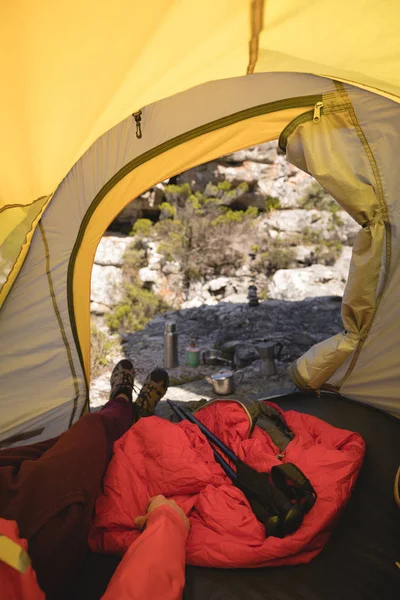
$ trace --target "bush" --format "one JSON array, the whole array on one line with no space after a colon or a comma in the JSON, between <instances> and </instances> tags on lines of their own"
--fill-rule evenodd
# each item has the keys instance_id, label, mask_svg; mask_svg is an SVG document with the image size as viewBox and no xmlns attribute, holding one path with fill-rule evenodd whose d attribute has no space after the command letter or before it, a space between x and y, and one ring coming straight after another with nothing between
<instances>
[{"instance_id":1,"label":"bush","mask_svg":"<svg viewBox=\"0 0 400 600\"><path fill-rule=\"evenodd\" d=\"M267 277L271 277L277 270L291 268L295 266L295 253L293 248L289 246L287 240L266 238L259 243L258 252L261 250L255 261L251 263L251 268L258 273L264 273Z\"/></svg>"},{"instance_id":2,"label":"bush","mask_svg":"<svg viewBox=\"0 0 400 600\"><path fill-rule=\"evenodd\" d=\"M327 241L322 245L316 246L314 253L318 263L323 264L330 266L334 265L340 256L342 249L342 243L337 240L332 241Z\"/></svg>"},{"instance_id":3,"label":"bush","mask_svg":"<svg viewBox=\"0 0 400 600\"><path fill-rule=\"evenodd\" d=\"M266 212L270 212L273 210L278 210L280 207L280 202L278 198L275 198L271 196L267 196L265 204L265 210Z\"/></svg>"},{"instance_id":4,"label":"bush","mask_svg":"<svg viewBox=\"0 0 400 600\"><path fill-rule=\"evenodd\" d=\"M165 186L164 190L164 194L166 199L168 203L175 204L182 206L186 200L192 193L191 187L189 183L184 183L180 185L169 184Z\"/></svg>"},{"instance_id":5,"label":"bush","mask_svg":"<svg viewBox=\"0 0 400 600\"><path fill-rule=\"evenodd\" d=\"M323 245L325 242L321 232L311 227L306 227L303 231L303 240L302 240L305 245L312 244L318 244Z\"/></svg>"},{"instance_id":6,"label":"bush","mask_svg":"<svg viewBox=\"0 0 400 600\"><path fill-rule=\"evenodd\" d=\"M170 307L162 300L152 292L141 287L137 282L125 286L123 298L106 317L106 322L109 328L113 332L124 333L143 329L149 321L159 314L167 311Z\"/></svg>"},{"instance_id":7,"label":"bush","mask_svg":"<svg viewBox=\"0 0 400 600\"><path fill-rule=\"evenodd\" d=\"M93 378L98 376L106 366L110 363L111 359L110 355L117 345L115 340L105 333L100 330L93 324L91 327L91 375Z\"/></svg>"},{"instance_id":8,"label":"bush","mask_svg":"<svg viewBox=\"0 0 400 600\"><path fill-rule=\"evenodd\" d=\"M226 180L219 182L217 185L217 189L220 190L224 191L228 191L231 189L232 185L228 180Z\"/></svg>"},{"instance_id":9,"label":"bush","mask_svg":"<svg viewBox=\"0 0 400 600\"><path fill-rule=\"evenodd\" d=\"M211 224L213 227L226 224L227 225L234 223L242 223L248 219L255 219L258 215L258 209L255 207L248 207L246 211L238 210L234 210L227 208L224 212L211 222Z\"/></svg>"},{"instance_id":10,"label":"bush","mask_svg":"<svg viewBox=\"0 0 400 600\"><path fill-rule=\"evenodd\" d=\"M176 207L171 204L168 202L163 202L160 206L161 213L161 217L165 219L173 219L176 215Z\"/></svg>"},{"instance_id":11,"label":"bush","mask_svg":"<svg viewBox=\"0 0 400 600\"><path fill-rule=\"evenodd\" d=\"M143 218L136 221L130 234L130 236L134 236L137 235L143 237L147 237L150 235L153 224L151 220Z\"/></svg>"},{"instance_id":12,"label":"bush","mask_svg":"<svg viewBox=\"0 0 400 600\"><path fill-rule=\"evenodd\" d=\"M142 249L136 247L133 245L127 248L124 254L122 267L124 278L131 280L136 278L139 270L147 265L146 252Z\"/></svg>"}]
</instances>

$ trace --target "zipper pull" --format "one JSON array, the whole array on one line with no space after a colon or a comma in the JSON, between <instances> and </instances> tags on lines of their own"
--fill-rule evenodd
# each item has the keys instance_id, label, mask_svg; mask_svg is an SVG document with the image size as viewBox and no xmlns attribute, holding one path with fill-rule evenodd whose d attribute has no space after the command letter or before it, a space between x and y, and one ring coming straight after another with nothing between
<instances>
[{"instance_id":1,"label":"zipper pull","mask_svg":"<svg viewBox=\"0 0 400 600\"><path fill-rule=\"evenodd\" d=\"M136 135L137 139L141 139L142 137L141 123L141 119L142 111L140 110L132 114L133 118L134 117L136 124Z\"/></svg>"},{"instance_id":2,"label":"zipper pull","mask_svg":"<svg viewBox=\"0 0 400 600\"><path fill-rule=\"evenodd\" d=\"M321 110L323 107L323 102L317 102L314 107L313 122L315 123L319 123L321 118Z\"/></svg>"},{"instance_id":3,"label":"zipper pull","mask_svg":"<svg viewBox=\"0 0 400 600\"><path fill-rule=\"evenodd\" d=\"M278 454L275 457L280 460L282 461L285 457L286 456L282 453Z\"/></svg>"}]
</instances>

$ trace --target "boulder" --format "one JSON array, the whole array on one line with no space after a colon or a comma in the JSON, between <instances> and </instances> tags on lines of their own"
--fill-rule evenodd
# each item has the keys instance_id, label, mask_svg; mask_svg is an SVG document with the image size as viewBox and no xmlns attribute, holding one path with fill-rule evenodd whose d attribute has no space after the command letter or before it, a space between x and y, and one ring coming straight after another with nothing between
<instances>
[{"instance_id":1,"label":"boulder","mask_svg":"<svg viewBox=\"0 0 400 600\"><path fill-rule=\"evenodd\" d=\"M154 284L158 283L160 278L160 274L158 270L154 270L149 268L150 267L143 267L138 271L139 279L145 284Z\"/></svg>"},{"instance_id":2,"label":"boulder","mask_svg":"<svg viewBox=\"0 0 400 600\"><path fill-rule=\"evenodd\" d=\"M120 268L113 266L102 266L95 264L93 266L91 284L91 301L109 307L121 300L122 294L122 271Z\"/></svg>"},{"instance_id":3,"label":"boulder","mask_svg":"<svg viewBox=\"0 0 400 600\"><path fill-rule=\"evenodd\" d=\"M104 304L97 302L91 302L90 305L90 313L94 315L101 316L109 312L110 312L110 307Z\"/></svg>"},{"instance_id":4,"label":"boulder","mask_svg":"<svg viewBox=\"0 0 400 600\"><path fill-rule=\"evenodd\" d=\"M313 245L306 246L302 245L296 245L293 249L296 261L303 264L307 264L311 265L314 260L315 246Z\"/></svg>"},{"instance_id":5,"label":"boulder","mask_svg":"<svg viewBox=\"0 0 400 600\"><path fill-rule=\"evenodd\" d=\"M303 234L307 232L312 242L314 234L325 241L338 240L347 245L352 245L358 232L360 227L349 214L344 211L338 211L335 215L328 211L297 209L292 210L276 210L269 214L263 221L263 226L268 230L277 231L283 239L293 236L293 234Z\"/></svg>"},{"instance_id":6,"label":"boulder","mask_svg":"<svg viewBox=\"0 0 400 600\"><path fill-rule=\"evenodd\" d=\"M222 294L230 282L229 278L225 277L219 277L219 278L212 280L209 282L204 286L206 290L216 295L218 294Z\"/></svg>"},{"instance_id":7,"label":"boulder","mask_svg":"<svg viewBox=\"0 0 400 600\"><path fill-rule=\"evenodd\" d=\"M341 255L334 265L334 268L343 282L347 282L349 272L352 254L352 248L348 246L343 246L342 250Z\"/></svg>"},{"instance_id":8,"label":"boulder","mask_svg":"<svg viewBox=\"0 0 400 600\"><path fill-rule=\"evenodd\" d=\"M227 180L233 183L237 183L246 182L250 184L255 183L263 176L266 176L270 170L269 166L259 162L249 161L245 161L239 166L231 166L217 165L218 173L221 179Z\"/></svg>"},{"instance_id":9,"label":"boulder","mask_svg":"<svg viewBox=\"0 0 400 600\"><path fill-rule=\"evenodd\" d=\"M132 244L132 238L128 236L112 236L109 235L102 237L97 248L95 256L94 263L103 266L116 266L121 267L123 263L123 257L126 250L129 245Z\"/></svg>"},{"instance_id":10,"label":"boulder","mask_svg":"<svg viewBox=\"0 0 400 600\"><path fill-rule=\"evenodd\" d=\"M322 296L342 296L344 291L344 284L341 277L334 268L318 264L309 267L293 269L279 270L274 274L271 280L268 291L269 298L283 300L296 301L303 300L307 298Z\"/></svg>"}]
</instances>

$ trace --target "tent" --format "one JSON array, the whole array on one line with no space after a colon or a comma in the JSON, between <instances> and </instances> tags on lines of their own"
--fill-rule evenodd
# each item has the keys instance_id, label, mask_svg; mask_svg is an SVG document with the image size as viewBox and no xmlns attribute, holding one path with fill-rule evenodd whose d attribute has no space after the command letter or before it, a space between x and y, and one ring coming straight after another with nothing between
<instances>
[{"instance_id":1,"label":"tent","mask_svg":"<svg viewBox=\"0 0 400 600\"><path fill-rule=\"evenodd\" d=\"M129 201L157 183L194 166L249 146L277 138L289 161L315 177L362 226L354 247L349 278L342 304L343 332L313 347L290 368L295 385L308 391L301 398L283 400L283 406L297 406L338 425L360 431L367 441L366 469L361 473L359 489L322 561L289 572L229 573L189 570L186 597L263 598L372 598L385 589L384 598L394 598L394 542L396 535L392 485L399 457L398 421L388 416L400 417L398 348L400 340L400 201L398 197L398 157L400 153L400 8L396 0L337 0L334 4L321 0L120 0L18 1L1 6L0 188L0 447L40 441L54 436L70 427L88 408L88 385L90 378L90 276L97 244L110 222ZM337 573L347 573L345 594ZM316 402L314 390L322 391L321 400ZM345 402L339 393L358 403Z\"/></svg>"},{"instance_id":2,"label":"tent","mask_svg":"<svg viewBox=\"0 0 400 600\"><path fill-rule=\"evenodd\" d=\"M89 300L90 276L96 247L108 224L130 200L169 176L233 151L278 137L291 162L314 176L362 226L354 248L349 280L343 300L344 332L312 348L290 369L296 385L305 389L331 389L400 417L398 349L400 330L398 291L400 275L399 204L397 189L400 122L400 70L398 2L359 0L351 3L340 0L333 7L322 1L268 0L173 1L168 0L95 2L22 1L2 7L0 116L2 136L0 155L0 444L5 445L49 438L65 430L87 410L90 355Z\"/></svg>"}]
</instances>

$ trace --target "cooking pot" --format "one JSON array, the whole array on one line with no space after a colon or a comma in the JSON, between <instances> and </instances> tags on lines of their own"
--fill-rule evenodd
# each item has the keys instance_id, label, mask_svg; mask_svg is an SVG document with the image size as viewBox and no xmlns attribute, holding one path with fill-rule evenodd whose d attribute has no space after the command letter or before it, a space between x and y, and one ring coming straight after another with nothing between
<instances>
[{"instance_id":1,"label":"cooking pot","mask_svg":"<svg viewBox=\"0 0 400 600\"><path fill-rule=\"evenodd\" d=\"M203 364L208 365L216 366L217 365L229 365L232 363L228 360L223 358L222 352L216 349L210 349L202 353L202 360Z\"/></svg>"},{"instance_id":2,"label":"cooking pot","mask_svg":"<svg viewBox=\"0 0 400 600\"><path fill-rule=\"evenodd\" d=\"M244 374L241 370L234 373L231 369L223 369L213 374L209 377L206 377L206 380L212 385L214 393L218 395L227 395L232 394L235 390L237 384L243 380Z\"/></svg>"}]
</instances>

